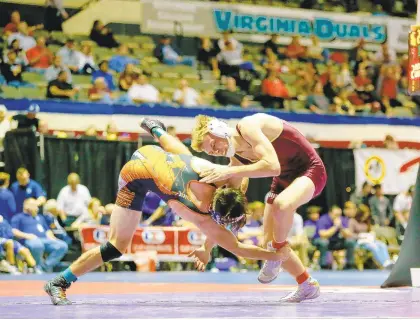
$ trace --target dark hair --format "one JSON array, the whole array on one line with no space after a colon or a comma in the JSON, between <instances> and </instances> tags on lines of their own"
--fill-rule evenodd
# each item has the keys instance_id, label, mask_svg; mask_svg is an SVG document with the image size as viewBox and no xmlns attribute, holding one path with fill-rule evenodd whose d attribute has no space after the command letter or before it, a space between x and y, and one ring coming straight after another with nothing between
<instances>
[{"instance_id":1,"label":"dark hair","mask_svg":"<svg viewBox=\"0 0 420 320\"><path fill-rule=\"evenodd\" d=\"M377 190L382 188L382 185L380 184L375 184L373 187L373 188L376 192Z\"/></svg>"},{"instance_id":2,"label":"dark hair","mask_svg":"<svg viewBox=\"0 0 420 320\"><path fill-rule=\"evenodd\" d=\"M370 209L369 207L363 204L362 204L358 206L357 211L357 212L354 218L357 222L362 223L366 223L368 227L368 232L370 232L372 228L372 219ZM367 214L367 219L365 220L364 218Z\"/></svg>"},{"instance_id":3,"label":"dark hair","mask_svg":"<svg viewBox=\"0 0 420 320\"><path fill-rule=\"evenodd\" d=\"M235 232L245 225L246 221L246 212L247 200L245 194L238 189L230 188L220 188L216 190L213 200L212 209L211 211L212 217L218 224L230 226L231 230Z\"/></svg>"},{"instance_id":4,"label":"dark hair","mask_svg":"<svg viewBox=\"0 0 420 320\"><path fill-rule=\"evenodd\" d=\"M364 188L370 184L366 181L362 184L362 188Z\"/></svg>"}]
</instances>

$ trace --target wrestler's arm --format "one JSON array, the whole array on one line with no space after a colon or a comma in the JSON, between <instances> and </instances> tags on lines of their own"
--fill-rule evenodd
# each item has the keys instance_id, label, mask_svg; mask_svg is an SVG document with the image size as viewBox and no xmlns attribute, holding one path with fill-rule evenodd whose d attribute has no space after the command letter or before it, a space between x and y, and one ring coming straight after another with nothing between
<instances>
[{"instance_id":1,"label":"wrestler's arm","mask_svg":"<svg viewBox=\"0 0 420 320\"><path fill-rule=\"evenodd\" d=\"M191 155L191 153L189 149L177 138L163 131L159 137L155 136L162 148L166 151L175 154L182 154Z\"/></svg>"}]
</instances>

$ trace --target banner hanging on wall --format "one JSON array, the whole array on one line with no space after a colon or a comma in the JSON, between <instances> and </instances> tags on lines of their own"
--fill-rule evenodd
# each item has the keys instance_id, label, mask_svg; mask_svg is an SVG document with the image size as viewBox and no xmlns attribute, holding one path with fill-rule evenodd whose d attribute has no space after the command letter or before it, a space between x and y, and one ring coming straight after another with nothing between
<instances>
[{"instance_id":1,"label":"banner hanging on wall","mask_svg":"<svg viewBox=\"0 0 420 320\"><path fill-rule=\"evenodd\" d=\"M373 185L378 184L382 184L384 194L396 195L401 192L408 190L410 186L415 184L418 169L420 161L420 150L394 150L371 148L364 149L355 149L354 153L356 173L356 186L359 191L365 181Z\"/></svg>"}]
</instances>

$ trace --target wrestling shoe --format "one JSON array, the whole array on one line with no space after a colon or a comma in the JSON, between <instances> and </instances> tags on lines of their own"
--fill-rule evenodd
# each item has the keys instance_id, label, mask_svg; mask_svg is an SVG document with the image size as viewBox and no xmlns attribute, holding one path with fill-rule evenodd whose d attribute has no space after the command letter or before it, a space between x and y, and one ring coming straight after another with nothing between
<instances>
[{"instance_id":1,"label":"wrestling shoe","mask_svg":"<svg viewBox=\"0 0 420 320\"><path fill-rule=\"evenodd\" d=\"M267 284L275 280L280 272L282 271L281 265L283 261L266 260L268 261L265 261L260 271L258 276L258 280L260 283ZM267 246L267 250L272 251L276 251L276 249L272 247L272 243L270 241Z\"/></svg>"},{"instance_id":2,"label":"wrestling shoe","mask_svg":"<svg viewBox=\"0 0 420 320\"><path fill-rule=\"evenodd\" d=\"M281 299L280 298L280 302L285 303L299 303L303 301L317 298L320 294L320 286L317 280L310 277L310 278L306 280L306 281L299 285L297 290L293 292Z\"/></svg>"},{"instance_id":3,"label":"wrestling shoe","mask_svg":"<svg viewBox=\"0 0 420 320\"><path fill-rule=\"evenodd\" d=\"M152 120L144 117L140 123L141 128L148 132L149 134L153 136L152 131L155 127L160 128L166 131L166 127L165 126L161 121L157 120Z\"/></svg>"},{"instance_id":4,"label":"wrestling shoe","mask_svg":"<svg viewBox=\"0 0 420 320\"><path fill-rule=\"evenodd\" d=\"M47 282L44 287L44 291L50 296L51 300L54 305L70 305L71 301L68 300L66 296L66 290L70 287L71 283L67 282L61 274L53 279Z\"/></svg>"}]
</instances>

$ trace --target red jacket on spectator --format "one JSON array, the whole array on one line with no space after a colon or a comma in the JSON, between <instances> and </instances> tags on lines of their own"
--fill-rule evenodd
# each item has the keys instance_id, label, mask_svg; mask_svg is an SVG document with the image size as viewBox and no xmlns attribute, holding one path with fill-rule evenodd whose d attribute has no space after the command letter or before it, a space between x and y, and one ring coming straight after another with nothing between
<instances>
[{"instance_id":1,"label":"red jacket on spectator","mask_svg":"<svg viewBox=\"0 0 420 320\"><path fill-rule=\"evenodd\" d=\"M36 63L30 66L36 68L44 69L48 68L52 63L52 58L53 56L49 49L42 47L35 46L27 51L26 54L28 61L30 61L35 58L40 56L40 58L37 63Z\"/></svg>"},{"instance_id":2,"label":"red jacket on spectator","mask_svg":"<svg viewBox=\"0 0 420 320\"><path fill-rule=\"evenodd\" d=\"M367 85L372 84L372 80L370 78L359 75L357 75L354 79L355 84L359 87L363 87Z\"/></svg>"},{"instance_id":3,"label":"red jacket on spectator","mask_svg":"<svg viewBox=\"0 0 420 320\"><path fill-rule=\"evenodd\" d=\"M382 93L382 97L387 97L391 99L396 99L397 97L397 80L391 77L384 77L382 84L382 88L381 93Z\"/></svg>"},{"instance_id":4,"label":"red jacket on spectator","mask_svg":"<svg viewBox=\"0 0 420 320\"><path fill-rule=\"evenodd\" d=\"M274 97L288 98L289 94L287 88L283 82L279 78L269 79L271 78L267 78L263 80L262 85L262 93L269 96Z\"/></svg>"}]
</instances>

